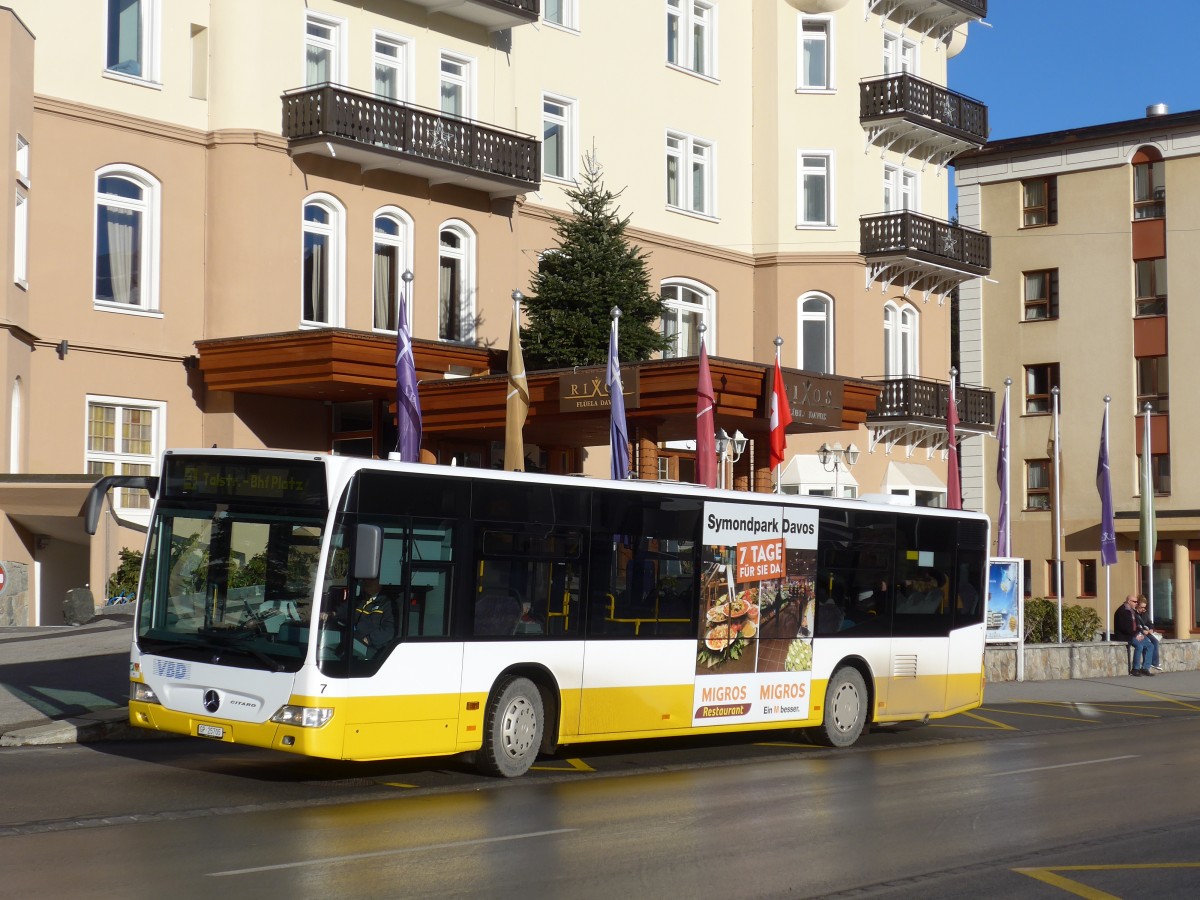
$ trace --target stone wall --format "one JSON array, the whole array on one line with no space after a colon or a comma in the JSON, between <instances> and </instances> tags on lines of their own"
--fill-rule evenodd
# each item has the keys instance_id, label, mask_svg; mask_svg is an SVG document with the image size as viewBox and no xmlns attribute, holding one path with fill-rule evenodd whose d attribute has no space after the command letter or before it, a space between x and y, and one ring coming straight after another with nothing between
<instances>
[{"instance_id":1,"label":"stone wall","mask_svg":"<svg viewBox=\"0 0 1200 900\"><path fill-rule=\"evenodd\" d=\"M1024 648L1024 680L1033 681L1078 678L1106 678L1127 675L1129 671L1129 647L1123 643L1094 642L1073 644L1027 644ZM1164 671L1187 671L1200 670L1200 641L1164 639L1161 651L1161 663ZM984 660L985 682L1016 681L1016 645L986 647Z\"/></svg>"},{"instance_id":2,"label":"stone wall","mask_svg":"<svg viewBox=\"0 0 1200 900\"><path fill-rule=\"evenodd\" d=\"M0 598L0 626L25 626L31 624L29 605L30 601L29 584L29 568L27 564L8 560L2 560L6 576L5 586Z\"/></svg>"}]
</instances>

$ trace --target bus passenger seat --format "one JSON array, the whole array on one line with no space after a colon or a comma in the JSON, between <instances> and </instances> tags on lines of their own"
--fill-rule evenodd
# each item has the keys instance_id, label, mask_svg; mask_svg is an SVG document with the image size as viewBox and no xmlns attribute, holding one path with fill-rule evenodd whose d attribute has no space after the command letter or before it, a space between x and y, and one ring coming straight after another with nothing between
<instances>
[{"instance_id":1,"label":"bus passenger seat","mask_svg":"<svg viewBox=\"0 0 1200 900\"><path fill-rule=\"evenodd\" d=\"M521 603L513 597L500 595L485 595L476 602L475 609L474 632L475 636L502 635L512 635L522 612Z\"/></svg>"}]
</instances>

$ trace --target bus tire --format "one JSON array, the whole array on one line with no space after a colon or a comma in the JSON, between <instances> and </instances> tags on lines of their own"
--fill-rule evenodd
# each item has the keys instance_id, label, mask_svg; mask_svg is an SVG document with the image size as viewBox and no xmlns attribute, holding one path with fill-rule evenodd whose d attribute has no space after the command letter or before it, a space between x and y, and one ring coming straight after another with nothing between
<instances>
[{"instance_id":1,"label":"bus tire","mask_svg":"<svg viewBox=\"0 0 1200 900\"><path fill-rule=\"evenodd\" d=\"M498 683L489 698L483 725L483 745L477 757L478 768L485 774L510 778L522 775L531 767L539 752L544 728L544 711L541 696L536 686L527 678L512 676Z\"/></svg>"},{"instance_id":2,"label":"bus tire","mask_svg":"<svg viewBox=\"0 0 1200 900\"><path fill-rule=\"evenodd\" d=\"M828 683L825 698L823 724L814 730L815 741L823 745L837 748L848 747L855 743L867 726L869 697L861 672L850 666L843 666L835 671Z\"/></svg>"}]
</instances>

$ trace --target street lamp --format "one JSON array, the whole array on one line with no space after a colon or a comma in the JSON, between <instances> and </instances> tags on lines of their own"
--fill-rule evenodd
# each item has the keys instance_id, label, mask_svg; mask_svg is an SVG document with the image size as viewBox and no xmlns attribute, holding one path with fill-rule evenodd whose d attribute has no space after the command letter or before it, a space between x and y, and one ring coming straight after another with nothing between
<instances>
[{"instance_id":1,"label":"street lamp","mask_svg":"<svg viewBox=\"0 0 1200 900\"><path fill-rule=\"evenodd\" d=\"M858 461L860 452L853 442L844 450L839 442L835 442L831 447L827 441L818 448L817 454L818 459L824 469L834 473L834 489L833 494L835 498L840 496L839 487L840 470L844 464L848 472Z\"/></svg>"},{"instance_id":2,"label":"street lamp","mask_svg":"<svg viewBox=\"0 0 1200 900\"><path fill-rule=\"evenodd\" d=\"M731 438L723 428L718 430L715 441L720 463L721 481L720 488L726 488L726 460L735 464L740 459L746 448L748 440L739 430L735 430L735 435Z\"/></svg>"}]
</instances>

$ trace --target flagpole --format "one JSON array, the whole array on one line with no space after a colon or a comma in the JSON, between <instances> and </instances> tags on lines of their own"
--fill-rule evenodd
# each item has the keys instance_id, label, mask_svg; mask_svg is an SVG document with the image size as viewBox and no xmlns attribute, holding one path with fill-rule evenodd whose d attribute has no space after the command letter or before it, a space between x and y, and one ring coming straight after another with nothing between
<instances>
[{"instance_id":1,"label":"flagpole","mask_svg":"<svg viewBox=\"0 0 1200 900\"><path fill-rule=\"evenodd\" d=\"M1148 611L1151 622L1154 617L1154 580L1153 565L1156 548L1156 530L1153 526L1153 501L1154 495L1151 453L1152 446L1151 431L1151 404L1148 400L1143 407L1144 413L1142 499L1143 510L1142 515L1143 522L1141 531L1142 555L1143 562L1147 569L1146 575L1147 587Z\"/></svg>"},{"instance_id":2,"label":"flagpole","mask_svg":"<svg viewBox=\"0 0 1200 900\"><path fill-rule=\"evenodd\" d=\"M1011 541L1011 484L1010 480L1011 468L1011 411L1009 403L1012 378L1006 376L1005 381L1004 418L1004 489L1003 493L1004 513L1001 524L1004 541L1004 552L998 555L1004 557L1013 557Z\"/></svg>"},{"instance_id":3,"label":"flagpole","mask_svg":"<svg viewBox=\"0 0 1200 900\"><path fill-rule=\"evenodd\" d=\"M781 465L775 467L772 472L772 476L774 481L774 493L781 493L782 469ZM775 361L777 370L779 369L781 358L781 348L784 341L782 337L777 335L774 340L775 351L776 353Z\"/></svg>"},{"instance_id":4,"label":"flagpole","mask_svg":"<svg viewBox=\"0 0 1200 900\"><path fill-rule=\"evenodd\" d=\"M1104 564L1106 579L1105 591L1106 599L1106 640L1111 642L1111 625L1112 621L1111 598L1111 565ZM1111 401L1111 395L1105 395L1104 400L1105 407L1104 420L1104 431L1103 438L1106 460L1107 462L1107 450L1109 446L1109 409ZM1104 539L1102 533L1102 549ZM1102 529L1105 524L1102 519ZM1113 539L1115 545L1115 533Z\"/></svg>"},{"instance_id":5,"label":"flagpole","mask_svg":"<svg viewBox=\"0 0 1200 900\"><path fill-rule=\"evenodd\" d=\"M1061 504L1062 500L1060 464L1059 400L1060 390L1056 384L1051 390L1053 401L1054 469L1055 496L1053 521L1054 525L1057 616L1057 643L1062 644L1062 601L1063 589L1061 547Z\"/></svg>"}]
</instances>

